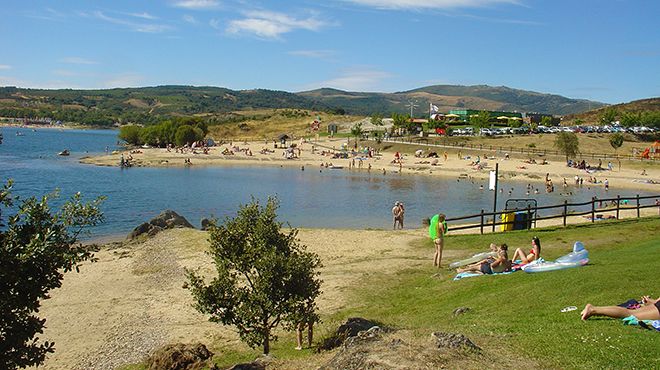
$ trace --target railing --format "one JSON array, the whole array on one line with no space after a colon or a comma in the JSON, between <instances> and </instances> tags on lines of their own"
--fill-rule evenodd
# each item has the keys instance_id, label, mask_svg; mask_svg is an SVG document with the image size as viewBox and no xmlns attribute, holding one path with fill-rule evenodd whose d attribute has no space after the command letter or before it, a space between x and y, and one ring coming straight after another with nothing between
<instances>
[{"instance_id":1,"label":"railing","mask_svg":"<svg viewBox=\"0 0 660 370\"><path fill-rule=\"evenodd\" d=\"M555 219L561 218L563 227L567 226L567 217L574 216L582 216L589 215L592 223L596 221L596 214L602 212L615 212L615 218L619 219L621 210L636 210L636 217L639 218L641 209L656 207L660 209L660 204L658 201L660 195L652 196L644 196L622 197L617 194L616 198L609 198L601 199L594 197L590 201L579 203L570 203L566 200L564 203L557 205L534 207L529 206L525 209L505 210L498 212L486 212L482 209L479 214L448 218L445 220L448 224L466 220L479 219L478 223L473 223L454 225L450 225L449 230L454 231L479 228L482 235L485 228L492 227L492 231L495 232L497 226L508 225L514 225L521 222L527 225L526 229L536 225L536 221ZM526 217L524 221L501 221L502 215L511 213L513 212L521 212L526 213ZM562 213L544 216L539 215L539 210L551 210L554 209L560 209ZM654 203L641 204L646 200L656 199ZM602 208L603 204L610 204L612 208ZM597 203L600 208L596 208Z\"/></svg>"},{"instance_id":2,"label":"railing","mask_svg":"<svg viewBox=\"0 0 660 370\"><path fill-rule=\"evenodd\" d=\"M500 146L480 144L456 143L449 142L443 143L430 143L431 140L427 138L411 136L406 138L402 137L383 139L384 142L403 144L409 144L433 147L445 147L465 149L485 151L492 151L505 152L511 154L519 153L522 154L564 156L564 154L556 150L552 150L529 148L522 148L510 146ZM641 155L621 154L593 153L579 153L580 158L605 159L614 159L641 160ZM649 159L655 159L653 156Z\"/></svg>"}]
</instances>

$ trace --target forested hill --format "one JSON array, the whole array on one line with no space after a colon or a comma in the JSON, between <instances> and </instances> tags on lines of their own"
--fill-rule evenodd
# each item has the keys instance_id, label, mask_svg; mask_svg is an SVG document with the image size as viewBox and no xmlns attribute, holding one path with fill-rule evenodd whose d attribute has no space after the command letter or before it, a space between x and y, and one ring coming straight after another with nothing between
<instances>
[{"instance_id":1,"label":"forested hill","mask_svg":"<svg viewBox=\"0 0 660 370\"><path fill-rule=\"evenodd\" d=\"M324 111L333 109L313 99L287 92L259 89L238 91L216 87L168 86L156 86L158 87L126 88L99 90L79 90L65 89L55 90L27 89L11 87L0 88L0 117L49 117L57 120L102 126L110 125L114 122L126 122L149 123L163 117L175 115L188 115L210 113L226 113L243 110L273 108L307 109Z\"/></svg>"},{"instance_id":2,"label":"forested hill","mask_svg":"<svg viewBox=\"0 0 660 370\"><path fill-rule=\"evenodd\" d=\"M150 123L171 115L220 114L244 110L282 108L338 112L359 115L401 113L408 111L407 105L409 101L417 102L416 115L424 116L431 102L443 111L459 108L564 114L576 113L603 106L601 103L502 87L436 85L398 93L377 93L349 92L327 88L297 93L259 89L251 90L234 90L217 87L167 86L97 90L79 90L67 89L53 90L0 87L0 117L25 117L29 118L46 117L66 122L74 122L91 125L108 126L116 122Z\"/></svg>"},{"instance_id":3,"label":"forested hill","mask_svg":"<svg viewBox=\"0 0 660 370\"><path fill-rule=\"evenodd\" d=\"M603 103L585 100L568 98L558 95L547 94L504 87L495 87L484 85L467 86L453 85L435 85L402 92L390 93L372 93L350 92L326 88L299 93L299 95L318 100L328 105L341 107L347 111L365 114L372 112L405 112L410 101L414 101L419 106L418 111L428 111L428 103L432 103L444 112L454 109L466 109L547 113L559 115L577 113L604 106Z\"/></svg>"}]
</instances>

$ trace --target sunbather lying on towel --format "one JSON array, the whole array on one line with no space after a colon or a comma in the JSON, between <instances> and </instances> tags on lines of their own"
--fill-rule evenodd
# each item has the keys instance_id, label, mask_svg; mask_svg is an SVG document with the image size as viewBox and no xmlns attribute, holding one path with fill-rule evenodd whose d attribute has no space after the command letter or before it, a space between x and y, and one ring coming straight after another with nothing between
<instances>
[{"instance_id":1,"label":"sunbather lying on towel","mask_svg":"<svg viewBox=\"0 0 660 370\"><path fill-rule=\"evenodd\" d=\"M590 304L586 305L581 314L581 319L586 320L592 316L605 316L613 318L624 318L633 315L639 320L660 320L660 298L656 299L652 299L646 295L642 299L642 306L636 309L630 309L619 306L594 306Z\"/></svg>"}]
</instances>

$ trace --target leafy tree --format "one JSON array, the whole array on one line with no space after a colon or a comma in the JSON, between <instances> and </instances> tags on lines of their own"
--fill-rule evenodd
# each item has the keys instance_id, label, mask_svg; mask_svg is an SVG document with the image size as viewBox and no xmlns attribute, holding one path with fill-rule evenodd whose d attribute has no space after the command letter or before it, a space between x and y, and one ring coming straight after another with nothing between
<instances>
[{"instance_id":1,"label":"leafy tree","mask_svg":"<svg viewBox=\"0 0 660 370\"><path fill-rule=\"evenodd\" d=\"M383 126L383 119L382 115L378 113L374 113L371 117L371 124L375 126Z\"/></svg>"},{"instance_id":2,"label":"leafy tree","mask_svg":"<svg viewBox=\"0 0 660 370\"><path fill-rule=\"evenodd\" d=\"M187 144L191 144L198 140L198 134L192 126L187 125L183 125L178 128L176 132L175 138L175 142L177 146L182 146Z\"/></svg>"},{"instance_id":3,"label":"leafy tree","mask_svg":"<svg viewBox=\"0 0 660 370\"><path fill-rule=\"evenodd\" d=\"M155 126L150 126L143 128L140 132L139 138L140 142L148 145L155 146L160 144L160 134L161 128L159 124Z\"/></svg>"},{"instance_id":4,"label":"leafy tree","mask_svg":"<svg viewBox=\"0 0 660 370\"><path fill-rule=\"evenodd\" d=\"M579 140L576 134L572 132L561 132L556 135L554 145L555 147L566 156L566 161L568 162L569 157L575 157L579 152Z\"/></svg>"},{"instance_id":5,"label":"leafy tree","mask_svg":"<svg viewBox=\"0 0 660 370\"><path fill-rule=\"evenodd\" d=\"M615 152L617 155L619 170L621 169L621 162L618 158L617 150L623 145L624 140L624 136L620 133L615 133L610 136L609 141L610 145L614 148Z\"/></svg>"},{"instance_id":6,"label":"leafy tree","mask_svg":"<svg viewBox=\"0 0 660 370\"><path fill-rule=\"evenodd\" d=\"M121 127L119 132L118 137L128 143L134 145L141 145L140 133L141 134L142 127L134 125L127 125Z\"/></svg>"},{"instance_id":7,"label":"leafy tree","mask_svg":"<svg viewBox=\"0 0 660 370\"><path fill-rule=\"evenodd\" d=\"M356 123L351 129L351 135L355 137L356 142L356 146L359 142L359 139L362 135L363 134L362 125L361 123Z\"/></svg>"},{"instance_id":8,"label":"leafy tree","mask_svg":"<svg viewBox=\"0 0 660 370\"><path fill-rule=\"evenodd\" d=\"M508 122L508 126L513 128L517 128L521 127L523 123L522 120L509 119Z\"/></svg>"},{"instance_id":9,"label":"leafy tree","mask_svg":"<svg viewBox=\"0 0 660 370\"><path fill-rule=\"evenodd\" d=\"M287 233L281 232L282 224L276 220L277 200L271 197L263 208L256 200L240 207L236 218L227 218L223 225L210 227L210 255L213 259L218 275L207 285L200 276L191 271L187 271L190 289L195 300L195 306L200 312L210 315L209 321L235 326L242 340L252 347L262 346L264 354L269 354L271 340L276 340L273 330L281 323L290 331L300 322L317 322L315 299L320 293L321 281L317 278L320 261L317 255L308 251L296 238L298 230L293 228Z\"/></svg>"},{"instance_id":10,"label":"leafy tree","mask_svg":"<svg viewBox=\"0 0 660 370\"><path fill-rule=\"evenodd\" d=\"M41 301L48 298L51 290L60 287L65 272L78 270L80 262L93 259L92 251L81 244L77 244L77 238L87 227L96 225L103 221L103 216L98 207L103 198L86 203L82 202L80 194L76 194L71 200L65 203L57 213L53 213L48 203L49 196L44 196L39 200L33 197L23 201L18 205L16 214L9 217L6 229L0 217L0 281L0 369L14 369L42 364L47 354L54 352L54 343L40 341L37 335L42 333L46 320L38 316ZM0 191L0 207L10 208L13 202L10 191L12 184L11 180Z\"/></svg>"},{"instance_id":11,"label":"leafy tree","mask_svg":"<svg viewBox=\"0 0 660 370\"><path fill-rule=\"evenodd\" d=\"M579 126L583 124L584 124L585 121L583 119L577 118L574 121L574 125Z\"/></svg>"},{"instance_id":12,"label":"leafy tree","mask_svg":"<svg viewBox=\"0 0 660 370\"><path fill-rule=\"evenodd\" d=\"M552 117L548 116L543 116L541 119L540 124L543 126L547 127L552 125Z\"/></svg>"},{"instance_id":13,"label":"leafy tree","mask_svg":"<svg viewBox=\"0 0 660 370\"><path fill-rule=\"evenodd\" d=\"M608 125L615 121L618 114L618 113L617 109L613 107L610 107L606 109L601 113L599 121L603 124Z\"/></svg>"},{"instance_id":14,"label":"leafy tree","mask_svg":"<svg viewBox=\"0 0 660 370\"><path fill-rule=\"evenodd\" d=\"M480 111L479 114L469 117L469 121L471 125L475 126L475 129L479 130L490 126L490 113L487 111Z\"/></svg>"},{"instance_id":15,"label":"leafy tree","mask_svg":"<svg viewBox=\"0 0 660 370\"><path fill-rule=\"evenodd\" d=\"M408 116L401 114L395 112L394 114L393 112L391 117L393 121L393 128L404 128L407 132L410 121L410 119Z\"/></svg>"}]
</instances>

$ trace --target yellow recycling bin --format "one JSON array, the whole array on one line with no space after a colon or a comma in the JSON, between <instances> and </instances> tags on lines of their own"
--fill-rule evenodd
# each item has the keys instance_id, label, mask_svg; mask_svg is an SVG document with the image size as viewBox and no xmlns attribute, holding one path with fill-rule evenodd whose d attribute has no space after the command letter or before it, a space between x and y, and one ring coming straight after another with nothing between
<instances>
[{"instance_id":1,"label":"yellow recycling bin","mask_svg":"<svg viewBox=\"0 0 660 370\"><path fill-rule=\"evenodd\" d=\"M503 224L501 226L501 231L508 231L513 230L515 217L515 212L511 212L509 213L504 213L501 215L501 219Z\"/></svg>"}]
</instances>

